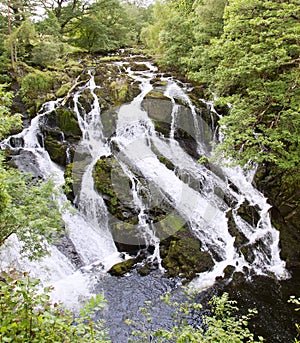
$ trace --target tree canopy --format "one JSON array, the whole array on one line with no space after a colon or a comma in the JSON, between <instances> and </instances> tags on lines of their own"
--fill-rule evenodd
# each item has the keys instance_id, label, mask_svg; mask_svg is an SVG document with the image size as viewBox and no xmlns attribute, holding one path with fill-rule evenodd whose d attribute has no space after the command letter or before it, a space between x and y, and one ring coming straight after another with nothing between
<instances>
[{"instance_id":1,"label":"tree canopy","mask_svg":"<svg viewBox=\"0 0 300 343\"><path fill-rule=\"evenodd\" d=\"M144 34L144 42L162 56L160 62L178 67L192 79L207 86L219 105L229 104L228 110L229 114L224 116L220 123L225 138L217 148L217 153L245 166L252 162L265 162L275 164L280 170L292 173L299 168L298 164L300 156L299 142L300 118L299 66L300 62L300 8L299 0L284 1L274 0L263 1L257 0L211 0L183 1L171 0L164 3L157 3L154 11L155 21ZM173 12L168 10L170 5Z\"/></svg>"}]
</instances>

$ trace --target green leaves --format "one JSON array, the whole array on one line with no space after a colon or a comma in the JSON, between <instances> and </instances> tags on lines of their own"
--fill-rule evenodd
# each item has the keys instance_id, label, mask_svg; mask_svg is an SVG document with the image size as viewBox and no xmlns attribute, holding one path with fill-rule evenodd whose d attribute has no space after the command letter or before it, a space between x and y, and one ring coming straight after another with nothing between
<instances>
[{"instance_id":1,"label":"green leaves","mask_svg":"<svg viewBox=\"0 0 300 343\"><path fill-rule=\"evenodd\" d=\"M6 91L7 84L0 84L0 140L3 140L6 135L12 130L17 129L21 127L21 115L19 114L11 115L10 111L10 107L12 102L13 93L8 91Z\"/></svg>"},{"instance_id":2,"label":"green leaves","mask_svg":"<svg viewBox=\"0 0 300 343\"><path fill-rule=\"evenodd\" d=\"M22 275L13 270L6 273L2 271L0 285L0 342L28 343L55 343L59 342L68 343L99 343L108 342L107 334L101 321L96 322L93 320L94 314L102 308L103 304L103 298L100 294L86 304L86 311L82 311L79 317L75 317L70 311L57 304L51 304L49 294L50 289L46 288L41 292L39 280L32 279L25 273Z\"/></svg>"},{"instance_id":3,"label":"green leaves","mask_svg":"<svg viewBox=\"0 0 300 343\"><path fill-rule=\"evenodd\" d=\"M37 258L46 254L45 242L51 243L56 240L64 231L61 216L58 205L53 196L54 188L52 180L47 182L37 181L33 182L31 175L24 174L15 169L6 169L1 158L0 165L0 197L3 201L1 205L0 218L0 245L4 243L8 237L14 233L22 242L22 252L30 258Z\"/></svg>"}]
</instances>

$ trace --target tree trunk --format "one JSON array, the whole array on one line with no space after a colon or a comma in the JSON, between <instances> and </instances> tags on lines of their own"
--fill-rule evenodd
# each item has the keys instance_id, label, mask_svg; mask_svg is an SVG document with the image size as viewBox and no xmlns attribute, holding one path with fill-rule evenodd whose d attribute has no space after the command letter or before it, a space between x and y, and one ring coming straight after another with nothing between
<instances>
[{"instance_id":1,"label":"tree trunk","mask_svg":"<svg viewBox=\"0 0 300 343\"><path fill-rule=\"evenodd\" d=\"M10 0L8 0L7 5L7 19L8 23L9 41L9 47L10 51L11 59L12 70L15 71L15 63L13 47L12 38L11 20L10 19Z\"/></svg>"}]
</instances>

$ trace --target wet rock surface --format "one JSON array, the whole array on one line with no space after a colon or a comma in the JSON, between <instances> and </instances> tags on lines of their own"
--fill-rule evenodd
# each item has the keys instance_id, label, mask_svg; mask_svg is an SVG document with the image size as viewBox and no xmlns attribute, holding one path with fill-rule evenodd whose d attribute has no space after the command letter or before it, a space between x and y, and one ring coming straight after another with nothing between
<instances>
[{"instance_id":1,"label":"wet rock surface","mask_svg":"<svg viewBox=\"0 0 300 343\"><path fill-rule=\"evenodd\" d=\"M260 190L264 193L272 207L270 210L272 224L280 231L280 235L281 257L286 261L288 269L300 268L300 184L298 176L286 178L284 175L276 173L276 169L273 165L261 165L255 176L255 183Z\"/></svg>"}]
</instances>

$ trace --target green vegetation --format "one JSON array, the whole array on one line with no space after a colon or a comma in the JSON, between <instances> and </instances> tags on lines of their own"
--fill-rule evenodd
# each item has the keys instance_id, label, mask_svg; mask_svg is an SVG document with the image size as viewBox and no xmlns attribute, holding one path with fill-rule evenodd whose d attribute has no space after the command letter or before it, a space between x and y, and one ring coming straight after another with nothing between
<instances>
[{"instance_id":1,"label":"green vegetation","mask_svg":"<svg viewBox=\"0 0 300 343\"><path fill-rule=\"evenodd\" d=\"M41 292L39 280L31 279L27 274L21 275L14 271L6 273L2 272L0 283L0 321L1 325L0 336L0 342L29 343L39 343L43 342L48 343L64 342L81 343L97 343L108 342L106 330L104 330L102 321L94 322L94 315L103 308L104 302L103 297L99 295L92 299L82 309L79 316L75 317L70 311L57 304L51 304L49 295L51 288L47 287Z\"/></svg>"},{"instance_id":2,"label":"green vegetation","mask_svg":"<svg viewBox=\"0 0 300 343\"><path fill-rule=\"evenodd\" d=\"M295 311L299 311L300 309L300 298L296 298L295 296L291 296L288 302L289 302L298 306L295 310ZM297 335L297 339L296 337L294 343L300 343L300 341L298 339L300 332L300 324L297 323L295 324L296 328L298 334Z\"/></svg>"},{"instance_id":3,"label":"green vegetation","mask_svg":"<svg viewBox=\"0 0 300 343\"><path fill-rule=\"evenodd\" d=\"M201 0L189 1L169 0L156 3L154 10L155 23L143 31L144 42L161 56L161 63L177 67L192 79L207 86L217 99L217 105L231 104L229 112L220 122L225 137L216 154L230 158L233 163L239 163L245 166L252 162L266 162L274 164L280 171L291 173L299 170L299 105L300 101L299 82L300 23L299 1L292 1L226 0Z\"/></svg>"},{"instance_id":4,"label":"green vegetation","mask_svg":"<svg viewBox=\"0 0 300 343\"><path fill-rule=\"evenodd\" d=\"M62 221L57 204L53 196L54 190L52 181L45 182L39 181L33 181L32 176L20 172L14 168L9 168L1 153L0 158L0 244L1 247L12 234L16 234L23 243L22 252L27 254L31 258L36 258L44 255L47 251L45 246L45 242L53 242L63 231ZM12 116L9 111L9 107L11 103L12 93L5 91L4 87L0 87L0 94L1 98L0 105L0 139L2 139L13 129L20 128L20 116L16 115Z\"/></svg>"},{"instance_id":5,"label":"green vegetation","mask_svg":"<svg viewBox=\"0 0 300 343\"><path fill-rule=\"evenodd\" d=\"M195 343L216 342L225 343L262 342L264 338L260 337L256 340L248 327L248 322L250 318L254 316L257 312L256 310L249 310L247 315L237 317L238 308L235 301L229 300L228 294L224 293L221 297L213 296L209 303L211 306L211 315L203 315L201 328L190 325L188 320L191 315L201 311L202 306L190 299L185 302L181 303L171 301L169 293L164 297L164 301L170 306L174 307L174 311L173 315L175 324L170 329L158 328L150 331L146 329L152 321L150 313L151 309L151 302L146 302L145 308L141 309L145 322L137 323L127 320L127 323L137 328L133 333L134 337L129 342L158 342L165 343L169 342L180 343Z\"/></svg>"},{"instance_id":6,"label":"green vegetation","mask_svg":"<svg viewBox=\"0 0 300 343\"><path fill-rule=\"evenodd\" d=\"M34 116L43 100L66 95L82 68L81 53L100 54L103 61L119 59L103 55L123 47L136 46L142 42L159 58L160 64L167 68L175 67L195 82L204 86L208 95L216 100L216 106L225 112L219 123L225 138L215 151L216 157L229 159L230 163L238 163L246 167L256 162L267 165L267 178L280 179L279 189L295 194L295 209L287 219L295 215L299 202L297 193L299 186L300 89L299 85L300 25L300 11L299 0L173 0L157 1L154 6L144 7L143 1L98 0L94 1L68 0L38 1L0 0L0 140L19 130L22 124L20 114L10 112L14 93L8 89L20 90L27 113ZM4 342L101 342L107 339L102 327L94 324L89 313L98 310L98 299L87 307L77 320L66 310L50 305L47 288L43 294L38 291L38 282L16 274L10 275L3 273L1 277L0 317L1 323L0 340ZM22 252L31 258L39 258L47 252L45 242L51 243L61 236L64 230L57 204L53 197L53 183L38 181L10 166L2 153L0 159L0 246L5 244L10 236L16 235L22 243ZM176 311L177 321L171 329L160 329L150 332L140 329L136 338L145 343L155 337L157 342L255 342L255 338L247 327L248 320L255 312L240 318L235 317L237 308L225 293L222 297L212 299L212 315L204 317L205 330L190 326L184 315L200 308L196 303L179 305ZM201 271L211 268L211 260L190 237L178 238L164 242L168 247L164 263L173 277L185 272L184 276L193 278L188 268L195 266ZM119 200L120 194L110 175L114 165L99 159L94 170L96 188L105 195L110 212L124 221L124 212ZM71 112L59 108L54 115L61 130L75 142L79 139L81 132ZM129 85L123 80L109 82L117 104L126 101L130 92ZM52 152L52 157L61 163L62 147L55 142L49 130L46 145ZM116 265L119 274L132 267L134 261L128 260L127 265ZM120 230L137 222L136 216L127 220ZM288 208L291 203L291 197L276 196L287 201ZM69 166L67 184L71 185L71 166ZM172 164L160 157L161 161L173 170ZM39 8L43 8L45 15L36 17ZM172 229L181 226L171 220ZM129 197L126 193L121 200L126 203ZM117 178L125 184L130 186L128 180ZM194 255L187 256L187 246ZM202 259L204 266L196 265ZM75 196L67 189L70 198Z\"/></svg>"}]
</instances>

